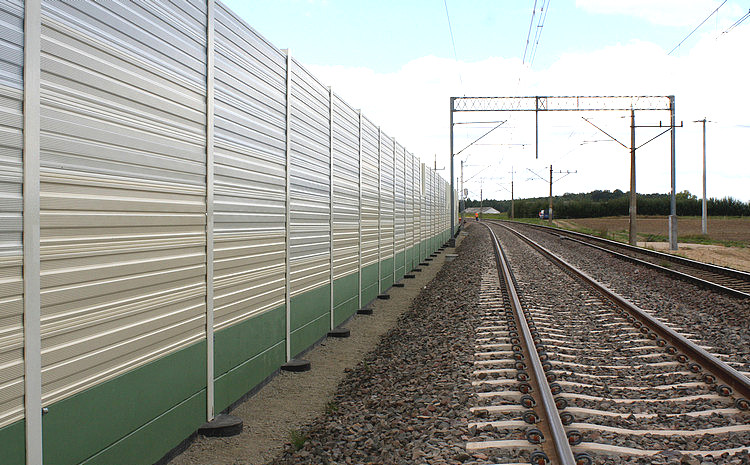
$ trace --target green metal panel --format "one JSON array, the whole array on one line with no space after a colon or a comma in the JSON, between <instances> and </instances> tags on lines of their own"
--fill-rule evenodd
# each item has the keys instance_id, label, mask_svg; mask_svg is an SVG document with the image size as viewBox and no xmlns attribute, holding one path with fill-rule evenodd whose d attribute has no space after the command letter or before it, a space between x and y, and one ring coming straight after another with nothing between
<instances>
[{"instance_id":1,"label":"green metal panel","mask_svg":"<svg viewBox=\"0 0 750 465\"><path fill-rule=\"evenodd\" d=\"M139 428L127 437L108 447L95 456L82 462L87 465L150 465L162 458L164 454L178 445L201 425L205 420L206 395L204 390ZM45 454L46 463L57 465L65 463Z\"/></svg>"},{"instance_id":2,"label":"green metal panel","mask_svg":"<svg viewBox=\"0 0 750 465\"><path fill-rule=\"evenodd\" d=\"M0 455L4 465L25 465L25 421L21 420L4 427L0 429Z\"/></svg>"},{"instance_id":3,"label":"green metal panel","mask_svg":"<svg viewBox=\"0 0 750 465\"><path fill-rule=\"evenodd\" d=\"M381 275L380 273L381 290L384 291L391 287L393 283L393 257L381 261Z\"/></svg>"},{"instance_id":4,"label":"green metal panel","mask_svg":"<svg viewBox=\"0 0 750 465\"><path fill-rule=\"evenodd\" d=\"M150 464L162 456L200 426L205 419L206 353L206 342L200 342L159 359L49 406L49 411L43 418L44 456L50 464L70 464L81 463L102 452L103 448L119 443L139 432L145 443L131 442L123 449L138 449L138 460L127 462L133 464L139 463ZM146 435L145 425L149 425L151 431ZM203 400L186 402L197 397Z\"/></svg>"},{"instance_id":5,"label":"green metal panel","mask_svg":"<svg viewBox=\"0 0 750 465\"><path fill-rule=\"evenodd\" d=\"M405 252L398 252L395 257L396 263L396 267L395 271L394 282L396 282L402 279L405 273L405 256L406 256Z\"/></svg>"},{"instance_id":6,"label":"green metal panel","mask_svg":"<svg viewBox=\"0 0 750 465\"><path fill-rule=\"evenodd\" d=\"M291 298L291 328L292 332L325 315L329 315L330 309L330 284L327 284L301 294Z\"/></svg>"},{"instance_id":7,"label":"green metal panel","mask_svg":"<svg viewBox=\"0 0 750 465\"><path fill-rule=\"evenodd\" d=\"M406 250L406 262L405 273L408 273L419 264L416 261L416 256L415 254L416 248L413 246Z\"/></svg>"},{"instance_id":8,"label":"green metal panel","mask_svg":"<svg viewBox=\"0 0 750 465\"><path fill-rule=\"evenodd\" d=\"M330 319L328 313L291 332L291 354L295 357L326 335L330 326Z\"/></svg>"},{"instance_id":9,"label":"green metal panel","mask_svg":"<svg viewBox=\"0 0 750 465\"><path fill-rule=\"evenodd\" d=\"M223 329L215 333L214 358L214 375L217 379L227 372L237 367L283 341L285 337L285 309L283 305L272 310L253 317L232 326Z\"/></svg>"},{"instance_id":10,"label":"green metal panel","mask_svg":"<svg viewBox=\"0 0 750 465\"><path fill-rule=\"evenodd\" d=\"M215 411L220 412L258 385L277 370L286 361L285 344L283 338L282 341L260 353L238 366L218 377L215 381Z\"/></svg>"},{"instance_id":11,"label":"green metal panel","mask_svg":"<svg viewBox=\"0 0 750 465\"><path fill-rule=\"evenodd\" d=\"M217 332L215 336L215 411L222 411L273 373L285 360L285 307L281 306L273 310L261 314Z\"/></svg>"},{"instance_id":12,"label":"green metal panel","mask_svg":"<svg viewBox=\"0 0 750 465\"><path fill-rule=\"evenodd\" d=\"M355 313L357 309L358 301L358 292L359 274L355 273L340 278L334 281L334 325L337 326Z\"/></svg>"},{"instance_id":13,"label":"green metal panel","mask_svg":"<svg viewBox=\"0 0 750 465\"><path fill-rule=\"evenodd\" d=\"M326 335L330 327L330 283L296 296L291 299L291 333L290 338L291 354L295 356Z\"/></svg>"},{"instance_id":14,"label":"green metal panel","mask_svg":"<svg viewBox=\"0 0 750 465\"><path fill-rule=\"evenodd\" d=\"M361 298L362 306L365 306L377 297L378 289L378 264L377 263L367 266L362 269L362 294Z\"/></svg>"}]
</instances>

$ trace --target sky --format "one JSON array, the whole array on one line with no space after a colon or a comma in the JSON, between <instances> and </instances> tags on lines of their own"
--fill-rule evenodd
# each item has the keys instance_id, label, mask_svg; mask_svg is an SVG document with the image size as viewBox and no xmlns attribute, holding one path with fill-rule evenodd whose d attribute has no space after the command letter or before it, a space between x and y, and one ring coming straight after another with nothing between
<instances>
[{"instance_id":1,"label":"sky","mask_svg":"<svg viewBox=\"0 0 750 465\"><path fill-rule=\"evenodd\" d=\"M293 56L352 106L359 109L391 136L449 180L449 98L454 97L514 96L675 95L676 129L676 190L702 195L703 124L694 122L707 117L707 196L750 200L750 58L750 18L730 30L731 26L750 11L750 0L348 0L222 0L225 4L279 48L289 48ZM537 148L534 112L455 113L455 122L472 123L454 126L455 178L460 186L460 162L464 161L463 180L471 198L510 199L511 178L516 199L548 195L549 165L553 165L553 194L601 189L629 191L631 122L629 112L545 112L539 114ZM668 193L671 187L669 133L656 138L663 130L648 126L669 125L669 111L635 111L637 193ZM623 144L616 143L589 123L593 123ZM464 150L460 151L496 126L496 130Z\"/></svg>"}]
</instances>

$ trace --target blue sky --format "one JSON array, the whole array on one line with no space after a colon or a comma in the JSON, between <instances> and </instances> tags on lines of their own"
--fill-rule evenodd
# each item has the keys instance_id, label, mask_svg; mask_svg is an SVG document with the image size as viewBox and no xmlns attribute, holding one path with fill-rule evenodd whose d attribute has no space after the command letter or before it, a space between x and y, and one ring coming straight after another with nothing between
<instances>
[{"instance_id":1,"label":"blue sky","mask_svg":"<svg viewBox=\"0 0 750 465\"><path fill-rule=\"evenodd\" d=\"M678 189L701 194L701 126L690 122L705 116L716 122L709 125L709 196L731 196L750 201L750 155L747 83L750 79L750 67L746 58L750 35L750 19L727 35L721 32L750 10L750 0L730 0L672 55L666 54L724 0L549 0L538 0L526 62L521 64L535 0L446 0L457 53L454 58L444 0L395 1L313 0L225 0L225 4L279 48L290 48L294 56L332 89L379 124L424 161L444 168L448 162L448 97L464 95L677 95L678 120L686 123L678 133ZM465 180L473 198L481 187L485 197L507 198L508 173L512 168L529 176L516 175L516 190L520 197L545 195L545 185L526 179L550 166L580 171L561 182L558 193L617 188L628 190L628 157L616 143L594 142L607 138L579 118L592 115L545 116L540 119L540 159L533 158L533 121L520 115L503 115L511 118L504 128L456 159L466 161ZM668 137L663 137L638 152L638 193L669 191ZM593 118L622 141L629 141L629 122L620 115L597 115ZM479 127L462 127L456 134L456 147L463 147L488 129ZM548 5L534 62L530 57L542 5ZM667 115L637 115L640 124L659 124ZM656 135L651 130L638 130L638 144Z\"/></svg>"},{"instance_id":2,"label":"blue sky","mask_svg":"<svg viewBox=\"0 0 750 465\"><path fill-rule=\"evenodd\" d=\"M298 59L307 64L365 67L381 72L394 72L410 61L428 55L454 59L445 5L442 0L379 0L375 1L341 0L225 0L225 4L237 12L257 30L280 48L291 48ZM590 9L576 8L576 2L571 0L550 1L534 65L541 68L550 66L560 54L568 52L585 52L635 39L651 42L669 50L690 32L719 2L696 2L696 16L682 14L670 24L655 23L639 17L620 14L602 14ZM472 62L494 56L521 58L525 48L534 0L447 0L458 60ZM703 30L716 29L722 18L737 18L737 9L727 3L704 25ZM535 33L539 10L532 29L532 40ZM538 10L543 2L538 0Z\"/></svg>"}]
</instances>

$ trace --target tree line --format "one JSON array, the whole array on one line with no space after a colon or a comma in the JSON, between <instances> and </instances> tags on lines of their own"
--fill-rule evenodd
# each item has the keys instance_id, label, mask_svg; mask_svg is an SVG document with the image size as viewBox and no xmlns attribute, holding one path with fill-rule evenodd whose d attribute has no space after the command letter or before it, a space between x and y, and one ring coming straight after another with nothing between
<instances>
[{"instance_id":1,"label":"tree line","mask_svg":"<svg viewBox=\"0 0 750 465\"><path fill-rule=\"evenodd\" d=\"M569 193L553 197L553 213L556 218L582 218L629 215L629 193L616 189L615 191L597 190L586 193ZM708 216L750 216L750 204L731 197L707 199ZM637 194L637 211L639 215L670 215L670 196L666 194ZM549 208L549 197L537 197L539 198L519 199L515 200L515 216L521 218L538 216L540 210ZM688 191L683 191L676 195L678 216L700 216L702 212L702 200ZM487 199L482 202L483 207L492 207L501 212L510 212L511 200L497 200ZM480 207L480 200L466 199L466 207Z\"/></svg>"}]
</instances>

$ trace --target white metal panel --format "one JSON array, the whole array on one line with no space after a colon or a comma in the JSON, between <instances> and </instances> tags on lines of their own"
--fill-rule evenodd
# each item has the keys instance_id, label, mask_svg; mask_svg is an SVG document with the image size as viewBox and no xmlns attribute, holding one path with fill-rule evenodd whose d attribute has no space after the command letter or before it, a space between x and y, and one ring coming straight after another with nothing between
<instances>
[{"instance_id":1,"label":"white metal panel","mask_svg":"<svg viewBox=\"0 0 750 465\"><path fill-rule=\"evenodd\" d=\"M414 191L413 172L414 156L406 150L405 152L404 179L404 243L405 249L410 249L414 244ZM404 273L409 273L411 268L409 268L410 262L408 262Z\"/></svg>"},{"instance_id":2,"label":"white metal panel","mask_svg":"<svg viewBox=\"0 0 750 465\"><path fill-rule=\"evenodd\" d=\"M377 263L378 255L378 240L379 234L378 227L379 209L378 146L378 128L362 115L362 164L361 168L362 182L362 267Z\"/></svg>"},{"instance_id":3,"label":"white metal panel","mask_svg":"<svg viewBox=\"0 0 750 465\"><path fill-rule=\"evenodd\" d=\"M0 428L23 418L24 414L23 309L23 268L22 223L23 201L22 195L23 179L23 75L24 19L23 1L0 2Z\"/></svg>"},{"instance_id":4,"label":"white metal panel","mask_svg":"<svg viewBox=\"0 0 750 465\"><path fill-rule=\"evenodd\" d=\"M380 183L381 187L380 198L380 261L393 257L394 233L394 188L393 184L394 180L394 140L381 131L380 142Z\"/></svg>"},{"instance_id":5,"label":"white metal panel","mask_svg":"<svg viewBox=\"0 0 750 465\"><path fill-rule=\"evenodd\" d=\"M330 239L329 156L329 98L327 89L321 84L305 69L293 59L292 63L291 166L290 189L291 249L290 253L291 279L291 296L296 295L327 284L329 279Z\"/></svg>"},{"instance_id":6,"label":"white metal panel","mask_svg":"<svg viewBox=\"0 0 750 465\"><path fill-rule=\"evenodd\" d=\"M215 224L214 228L215 260L215 328L221 328L284 304L285 202L285 56L220 3L216 5L215 148Z\"/></svg>"},{"instance_id":7,"label":"white metal panel","mask_svg":"<svg viewBox=\"0 0 750 465\"><path fill-rule=\"evenodd\" d=\"M405 238L406 234L405 223L406 194L405 177L405 148L396 141L395 152L395 166L394 170L395 174L394 207L395 205L394 218L394 231L395 249L396 253L402 253L405 249ZM402 264L396 264L397 269Z\"/></svg>"},{"instance_id":8,"label":"white metal panel","mask_svg":"<svg viewBox=\"0 0 750 465\"><path fill-rule=\"evenodd\" d=\"M358 114L334 93L333 118L333 187L334 261L334 279L357 272L359 243L359 139Z\"/></svg>"},{"instance_id":9,"label":"white metal panel","mask_svg":"<svg viewBox=\"0 0 750 465\"><path fill-rule=\"evenodd\" d=\"M412 212L413 224L413 243L415 247L415 257L418 258L414 260L417 264L419 261L419 245L421 241L421 196L420 173L420 165L418 157L412 155L411 178L413 206Z\"/></svg>"},{"instance_id":10,"label":"white metal panel","mask_svg":"<svg viewBox=\"0 0 750 465\"><path fill-rule=\"evenodd\" d=\"M429 173L427 172L427 168L424 163L420 163L420 175L419 181L422 188L422 192L420 204L421 210L420 215L422 220L421 223L422 234L420 236L424 242L429 237L430 227L430 218L429 213L430 199L428 191L429 185Z\"/></svg>"},{"instance_id":11,"label":"white metal panel","mask_svg":"<svg viewBox=\"0 0 750 465\"><path fill-rule=\"evenodd\" d=\"M43 403L50 404L205 337L205 301L206 147L205 118L206 4L184 2L179 8L171 4L136 2L44 2L42 24L41 131L41 248Z\"/></svg>"}]
</instances>

